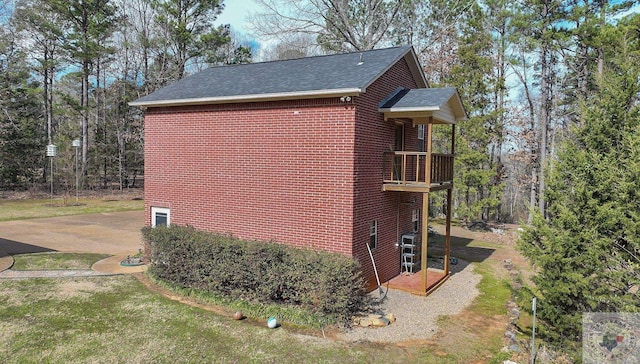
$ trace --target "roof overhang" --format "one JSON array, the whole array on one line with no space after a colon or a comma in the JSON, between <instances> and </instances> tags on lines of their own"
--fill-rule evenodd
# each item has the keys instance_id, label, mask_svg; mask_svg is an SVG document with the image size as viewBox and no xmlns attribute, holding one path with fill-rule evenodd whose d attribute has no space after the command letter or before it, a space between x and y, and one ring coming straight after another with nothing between
<instances>
[{"instance_id":1,"label":"roof overhang","mask_svg":"<svg viewBox=\"0 0 640 364\"><path fill-rule=\"evenodd\" d=\"M273 101L304 99L324 98L348 96L357 96L366 91L360 88L346 88L342 89L318 90L291 92L283 93L253 94L203 98L181 99L175 99L148 101L134 101L129 103L130 106L147 107L189 106L194 105L239 103L250 102Z\"/></svg>"},{"instance_id":2,"label":"roof overhang","mask_svg":"<svg viewBox=\"0 0 640 364\"><path fill-rule=\"evenodd\" d=\"M416 89L412 90L398 89L383 101L377 111L383 113L385 120L392 119L411 119L414 125L431 123L436 124L456 124L458 121L467 119L467 114L465 110L461 99L457 91L453 88L445 88L441 89Z\"/></svg>"}]
</instances>

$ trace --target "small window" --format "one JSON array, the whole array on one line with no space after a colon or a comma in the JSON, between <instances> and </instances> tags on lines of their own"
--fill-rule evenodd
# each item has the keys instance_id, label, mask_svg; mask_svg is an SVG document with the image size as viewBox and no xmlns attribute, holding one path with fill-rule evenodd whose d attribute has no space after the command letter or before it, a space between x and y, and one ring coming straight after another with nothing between
<instances>
[{"instance_id":1,"label":"small window","mask_svg":"<svg viewBox=\"0 0 640 364\"><path fill-rule=\"evenodd\" d=\"M152 207L151 210L151 221L152 227L161 226L170 226L170 209L166 208Z\"/></svg>"},{"instance_id":2,"label":"small window","mask_svg":"<svg viewBox=\"0 0 640 364\"><path fill-rule=\"evenodd\" d=\"M369 246L372 250L376 248L377 247L378 239L378 224L377 220L375 220L371 222L370 229L370 239Z\"/></svg>"},{"instance_id":3,"label":"small window","mask_svg":"<svg viewBox=\"0 0 640 364\"><path fill-rule=\"evenodd\" d=\"M419 209L415 209L413 210L412 211L412 218L413 230L414 232L418 232L420 227L420 211Z\"/></svg>"}]
</instances>

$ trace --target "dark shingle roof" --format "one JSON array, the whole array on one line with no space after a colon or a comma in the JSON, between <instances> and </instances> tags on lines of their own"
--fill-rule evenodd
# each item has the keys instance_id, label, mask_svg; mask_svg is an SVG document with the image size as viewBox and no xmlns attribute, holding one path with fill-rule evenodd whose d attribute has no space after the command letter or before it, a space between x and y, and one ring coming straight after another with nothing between
<instances>
[{"instance_id":1,"label":"dark shingle roof","mask_svg":"<svg viewBox=\"0 0 640 364\"><path fill-rule=\"evenodd\" d=\"M422 118L431 117L433 122L442 123L455 124L459 120L465 120L467 116L464 106L456 89L451 87L444 88L398 89L388 97L382 101L379 107L379 111L385 114L385 118L390 117L397 117Z\"/></svg>"},{"instance_id":2,"label":"dark shingle roof","mask_svg":"<svg viewBox=\"0 0 640 364\"><path fill-rule=\"evenodd\" d=\"M364 91L368 86L402 58L407 56L415 60L415 54L410 46L397 47L360 52L240 65L213 67L185 78L131 103L134 106L154 106L247 100L265 99L276 97L290 97L329 94L333 91L348 94L356 94ZM421 70L419 75L422 80L416 80L426 86Z\"/></svg>"},{"instance_id":3,"label":"dark shingle roof","mask_svg":"<svg viewBox=\"0 0 640 364\"><path fill-rule=\"evenodd\" d=\"M396 110L405 109L424 109L428 110L442 107L447 102L457 93L456 89L452 87L447 87L445 88L431 88L404 90L399 91L395 96L384 102L384 104L380 105L380 110L392 109Z\"/></svg>"}]
</instances>

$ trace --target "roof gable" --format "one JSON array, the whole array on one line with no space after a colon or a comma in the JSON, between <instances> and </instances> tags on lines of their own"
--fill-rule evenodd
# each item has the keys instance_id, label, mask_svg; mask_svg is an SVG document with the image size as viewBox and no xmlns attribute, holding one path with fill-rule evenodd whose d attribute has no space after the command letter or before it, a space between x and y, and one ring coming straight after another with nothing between
<instances>
[{"instance_id":1,"label":"roof gable","mask_svg":"<svg viewBox=\"0 0 640 364\"><path fill-rule=\"evenodd\" d=\"M419 87L426 87L426 81L411 46L398 47L366 51L279 61L215 67L210 68L190 76L130 103L133 106L162 106L238 102L354 95L365 92L366 88L401 59L405 58Z\"/></svg>"},{"instance_id":2,"label":"roof gable","mask_svg":"<svg viewBox=\"0 0 640 364\"><path fill-rule=\"evenodd\" d=\"M379 107L379 111L385 114L385 118L401 118L405 117L415 119L432 118L435 123L441 123L454 124L459 120L467 119L467 115L462 102L456 88L450 87L443 88L429 88L413 89L409 90L400 88L381 103Z\"/></svg>"}]
</instances>

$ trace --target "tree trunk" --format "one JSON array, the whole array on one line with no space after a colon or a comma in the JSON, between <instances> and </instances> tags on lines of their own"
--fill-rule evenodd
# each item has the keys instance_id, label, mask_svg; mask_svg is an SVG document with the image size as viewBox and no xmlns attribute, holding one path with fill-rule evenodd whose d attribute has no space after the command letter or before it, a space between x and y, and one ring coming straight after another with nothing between
<instances>
[{"instance_id":1,"label":"tree trunk","mask_svg":"<svg viewBox=\"0 0 640 364\"><path fill-rule=\"evenodd\" d=\"M44 115L46 126L47 138L48 144L52 144L52 120L50 112L51 110L49 107L49 93L51 92L49 86L49 78L48 55L48 49L44 49L44 62L45 66L43 72L44 70L43 95L43 102Z\"/></svg>"},{"instance_id":2,"label":"tree trunk","mask_svg":"<svg viewBox=\"0 0 640 364\"><path fill-rule=\"evenodd\" d=\"M80 182L81 190L85 188L86 179L88 175L88 137L89 115L88 116L89 108L88 98L89 72L89 65L87 60L83 60L83 73L82 84L81 105L82 112L81 125L81 139L82 143L81 168L81 184Z\"/></svg>"},{"instance_id":3,"label":"tree trunk","mask_svg":"<svg viewBox=\"0 0 640 364\"><path fill-rule=\"evenodd\" d=\"M533 212L535 208L536 204L536 186L537 170L534 166L531 171L531 178L530 193L529 212L527 222L528 224L532 224L533 220Z\"/></svg>"},{"instance_id":4,"label":"tree trunk","mask_svg":"<svg viewBox=\"0 0 640 364\"><path fill-rule=\"evenodd\" d=\"M541 98L539 126L539 174L538 181L539 185L538 190L538 206L543 217L546 217L544 194L545 188L545 173L547 154L547 131L550 124L550 114L552 94L552 81L551 45L544 36L540 46L541 57L540 55L541 75L541 85L540 83ZM548 18L550 13L549 5L546 2L543 7L543 17L545 24L549 22Z\"/></svg>"}]
</instances>

